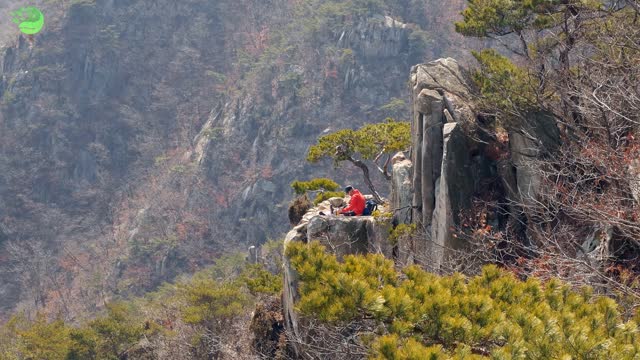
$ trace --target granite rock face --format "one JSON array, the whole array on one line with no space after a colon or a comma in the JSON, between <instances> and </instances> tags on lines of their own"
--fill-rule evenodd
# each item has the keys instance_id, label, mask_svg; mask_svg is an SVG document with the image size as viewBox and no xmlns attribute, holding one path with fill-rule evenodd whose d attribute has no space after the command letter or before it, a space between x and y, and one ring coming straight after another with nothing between
<instances>
[{"instance_id":1,"label":"granite rock face","mask_svg":"<svg viewBox=\"0 0 640 360\"><path fill-rule=\"evenodd\" d=\"M499 139L494 129L486 125L491 121L476 115L474 101L475 91L468 74L454 59L446 58L414 66L411 72L413 103L412 132L413 194L412 204L413 210L412 219L424 235L414 240L409 251L416 261L435 271L440 270L445 262L455 251L464 249L466 244L454 236L454 231L461 231L460 213L471 208L471 199L480 194L486 196L497 196L508 209L508 220L497 212L488 214L493 226L502 226L509 220L525 243L531 243L526 225L528 216L520 204L535 202L540 192L541 180L539 173L536 169L538 160L556 151L560 144L560 134L553 118L548 114L541 112L532 112L526 115L522 121L509 125L507 137L508 141ZM497 182L501 185L493 188L493 194L488 193L484 185Z\"/></svg>"},{"instance_id":2,"label":"granite rock face","mask_svg":"<svg viewBox=\"0 0 640 360\"><path fill-rule=\"evenodd\" d=\"M511 158L516 171L516 179L519 198L525 203L534 201L538 194L541 184L541 180L536 168L535 160L546 154L555 151L560 144L560 134L554 120L550 115L539 112L529 113L525 122L518 129L512 129L509 133L509 139Z\"/></svg>"},{"instance_id":3,"label":"granite rock face","mask_svg":"<svg viewBox=\"0 0 640 360\"><path fill-rule=\"evenodd\" d=\"M416 239L413 244L413 255L417 261L438 270L442 262L447 248L457 248L461 245L453 239L451 228L458 224L457 216L460 209L464 208L473 193L473 181L470 173L471 155L468 149L467 129L473 126L475 117L471 101L471 86L467 75L454 59L447 58L412 67L411 82L413 90L412 146L413 178L413 219L425 233L424 239Z\"/></svg>"},{"instance_id":4,"label":"granite rock face","mask_svg":"<svg viewBox=\"0 0 640 360\"><path fill-rule=\"evenodd\" d=\"M431 241L427 243L426 255L430 258L429 265L437 269L442 265L442 261L446 257L447 249L460 249L464 244L453 236L453 229L458 223L458 215L461 210L469 207L474 188L472 175L470 169L470 160L466 137L458 123L446 123L443 130L443 153L440 177L436 180L435 193L435 208L433 212L431 223Z\"/></svg>"},{"instance_id":5,"label":"granite rock face","mask_svg":"<svg viewBox=\"0 0 640 360\"><path fill-rule=\"evenodd\" d=\"M411 183L413 166L410 160L407 159L403 153L397 153L392 159L392 179L391 202L391 208L393 211L393 224L407 224L411 222L412 181Z\"/></svg>"}]
</instances>

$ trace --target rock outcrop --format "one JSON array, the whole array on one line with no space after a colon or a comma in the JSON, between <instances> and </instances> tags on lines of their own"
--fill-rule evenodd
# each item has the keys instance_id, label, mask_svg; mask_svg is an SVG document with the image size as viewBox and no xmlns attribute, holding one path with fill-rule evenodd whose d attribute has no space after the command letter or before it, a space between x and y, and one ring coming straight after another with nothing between
<instances>
[{"instance_id":1,"label":"rock outcrop","mask_svg":"<svg viewBox=\"0 0 640 360\"><path fill-rule=\"evenodd\" d=\"M526 203L533 201L538 194L541 181L538 173L535 169L534 161L547 153L555 151L558 147L560 143L560 134L553 118L547 114L538 112L528 114L527 119L520 128L509 130L509 139L511 158L516 171L516 178L518 194L522 201Z\"/></svg>"},{"instance_id":2,"label":"rock outcrop","mask_svg":"<svg viewBox=\"0 0 640 360\"><path fill-rule=\"evenodd\" d=\"M408 36L407 25L388 16L379 15L375 15L370 18L360 22L355 26L340 33L338 42L338 46L344 48L350 48L355 50L361 52L364 56L374 58L396 57L398 53L407 52L408 42Z\"/></svg>"},{"instance_id":3,"label":"rock outcrop","mask_svg":"<svg viewBox=\"0 0 640 360\"><path fill-rule=\"evenodd\" d=\"M425 233L425 239L414 243L414 255L418 261L438 269L442 262L446 248L457 248L461 245L453 240L451 229L457 224L457 214L473 193L473 182L470 174L471 158L464 129L471 127L475 119L474 111L471 106L471 95L470 84L465 73L454 59L448 58L413 67L411 74L411 80L413 91L412 146L412 161L414 165L413 182L413 222L418 223Z\"/></svg>"},{"instance_id":4,"label":"rock outcrop","mask_svg":"<svg viewBox=\"0 0 640 360\"><path fill-rule=\"evenodd\" d=\"M337 205L340 199L333 198L321 203L306 214L298 225L288 232L284 241L284 250L293 242L303 242L318 241L341 260L345 255L356 254L379 253L391 259L393 250L391 243L387 240L391 224L389 220L378 220L371 216L364 216L348 217L331 215L332 203ZM285 315L285 323L290 336L303 341L306 335L299 318L293 306L298 299L298 284L297 275L285 255L284 265L283 311ZM380 207L380 211L387 210Z\"/></svg>"},{"instance_id":5,"label":"rock outcrop","mask_svg":"<svg viewBox=\"0 0 640 360\"><path fill-rule=\"evenodd\" d=\"M525 242L529 243L526 226L527 216L520 205L535 202L540 190L541 183L535 162L554 151L560 146L559 131L552 117L544 112L533 112L527 115L525 120L508 127L508 143L498 139L491 129L484 128L486 120L479 119L474 109L472 84L467 73L455 60L448 58L413 67L411 74L413 105L412 132L413 192L412 207L412 221L418 224L424 235L424 239L415 239L412 250L416 261L436 271L441 269L450 252L464 248L465 244L452 234L460 229L459 214L470 207L472 196L482 194L489 195L483 184L500 182L492 195L503 199L502 203L508 204L509 217L513 226ZM498 214L493 214L492 226L501 226Z\"/></svg>"},{"instance_id":6,"label":"rock outcrop","mask_svg":"<svg viewBox=\"0 0 640 360\"><path fill-rule=\"evenodd\" d=\"M377 221L370 217L343 218L331 215L331 203L342 199L332 199L307 212L300 223L286 235L285 248L294 241L319 241L340 258L348 254L379 253L396 261L399 266L417 263L434 272L450 271L459 265L460 257L468 246L456 233L466 231L461 216L473 208L472 198L494 196L499 203L508 204L525 198L534 199L541 183L529 164L558 146L558 132L545 114L531 114L524 129L512 129L509 145L491 131L475 113L473 99L473 88L467 73L452 59L441 59L430 63L413 67L411 73L412 94L413 100L411 161L399 152L392 159L391 200L387 210L392 213L391 221ZM290 333L299 340L305 337L304 328L294 310L294 304L297 299L297 275L285 259L285 288L283 305L287 327ZM511 217L487 211L482 227L504 229L508 220L516 222L523 212L513 207ZM415 234L399 236L395 245L389 241L390 226L415 223L417 230Z\"/></svg>"}]
</instances>

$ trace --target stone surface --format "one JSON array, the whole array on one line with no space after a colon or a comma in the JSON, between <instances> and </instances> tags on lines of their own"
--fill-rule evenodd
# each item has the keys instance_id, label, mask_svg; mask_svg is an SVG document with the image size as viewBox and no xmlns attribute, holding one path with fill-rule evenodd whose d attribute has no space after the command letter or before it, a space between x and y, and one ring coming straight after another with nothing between
<instances>
[{"instance_id":1,"label":"stone surface","mask_svg":"<svg viewBox=\"0 0 640 360\"><path fill-rule=\"evenodd\" d=\"M466 73L454 58L444 58L424 64L420 64L413 67L411 72L411 76L414 92L424 89L436 90L443 96L447 110L450 112L455 121L473 121L475 117L474 112L471 107L470 82Z\"/></svg>"},{"instance_id":2,"label":"stone surface","mask_svg":"<svg viewBox=\"0 0 640 360\"><path fill-rule=\"evenodd\" d=\"M366 254L368 251L368 239L367 222L371 221L371 217L355 217L333 216L315 216L309 222L307 229L307 237L308 241L318 241L327 248L327 250L334 254L340 259L349 254Z\"/></svg>"},{"instance_id":3,"label":"stone surface","mask_svg":"<svg viewBox=\"0 0 640 360\"><path fill-rule=\"evenodd\" d=\"M399 244L398 253L402 261L414 260L423 263L430 262L438 269L444 256L443 247L452 245L450 228L455 225L457 215L462 206L462 198L468 200L473 193L473 182L469 174L470 154L466 133L475 127L475 114L472 106L471 83L467 74L454 59L446 58L414 66L411 71L411 80L413 101L412 128L412 146L413 180L412 219L425 234L425 239L408 239L406 243ZM456 189L459 185L464 189Z\"/></svg>"},{"instance_id":4,"label":"stone surface","mask_svg":"<svg viewBox=\"0 0 640 360\"><path fill-rule=\"evenodd\" d=\"M370 18L360 22L355 26L349 29L344 30L339 36L337 47L344 48L350 48L362 53L367 57L376 57L381 58L397 56L407 45L408 41L409 32L406 25L388 16L375 15Z\"/></svg>"},{"instance_id":5,"label":"stone surface","mask_svg":"<svg viewBox=\"0 0 640 360\"><path fill-rule=\"evenodd\" d=\"M392 179L391 202L390 206L393 213L393 224L407 224L411 222L412 186L412 175L413 165L410 161L406 159L403 153L398 153L392 160Z\"/></svg>"},{"instance_id":6,"label":"stone surface","mask_svg":"<svg viewBox=\"0 0 640 360\"><path fill-rule=\"evenodd\" d=\"M433 99L428 108L429 113L423 115L423 135L422 158L422 179L421 183L422 191L422 222L423 226L429 226L435 204L434 191L435 181L440 175L440 171L442 159L442 146L443 142L442 138L443 114L443 103L441 99Z\"/></svg>"},{"instance_id":7,"label":"stone surface","mask_svg":"<svg viewBox=\"0 0 640 360\"><path fill-rule=\"evenodd\" d=\"M470 82L466 73L454 59L446 58L414 66L411 71L411 80L413 100L412 131L412 150L411 159L414 166L413 185L413 216L414 221L419 219L424 227L429 228L435 204L435 182L440 175L442 156L442 128L445 123L457 122L462 123L472 123L475 119L474 113L471 107L471 98Z\"/></svg>"},{"instance_id":8,"label":"stone surface","mask_svg":"<svg viewBox=\"0 0 640 360\"><path fill-rule=\"evenodd\" d=\"M333 197L329 199L328 200L328 201L334 208L344 206L346 203L344 199L344 198L337 197Z\"/></svg>"},{"instance_id":9,"label":"stone surface","mask_svg":"<svg viewBox=\"0 0 640 360\"><path fill-rule=\"evenodd\" d=\"M514 166L516 170L516 175L517 187L520 198L525 204L534 200L539 192L540 183L541 183L540 177L534 169L533 161L541 155L555 151L560 144L560 139L559 132L554 120L550 115L544 113L537 112L527 114L526 121L520 129L512 129L509 134L510 149Z\"/></svg>"},{"instance_id":10,"label":"stone surface","mask_svg":"<svg viewBox=\"0 0 640 360\"><path fill-rule=\"evenodd\" d=\"M519 197L524 200L529 199L534 199L538 191L540 180L538 175L534 172L531 161L536 159L538 153L536 144L531 138L519 133L512 133L510 136L510 147L513 163L516 169L516 182Z\"/></svg>"},{"instance_id":11,"label":"stone surface","mask_svg":"<svg viewBox=\"0 0 640 360\"><path fill-rule=\"evenodd\" d=\"M299 338L302 336L299 324L299 317L295 310L295 302L299 299L298 290L298 275L294 269L290 265L288 258L284 255L283 260L283 274L284 282L282 298L282 303L286 329L290 332L293 338ZM284 240L284 247L285 251L291 242L306 242L306 224L297 227L288 232ZM294 345L294 351L298 351Z\"/></svg>"},{"instance_id":12,"label":"stone surface","mask_svg":"<svg viewBox=\"0 0 640 360\"><path fill-rule=\"evenodd\" d=\"M371 217L367 217L370 218L365 221L365 225L367 233L367 253L381 254L387 258L392 259L393 257L393 246L389 240L389 235L391 227L391 222L387 221L377 221Z\"/></svg>"},{"instance_id":13,"label":"stone surface","mask_svg":"<svg viewBox=\"0 0 640 360\"><path fill-rule=\"evenodd\" d=\"M473 193L473 179L470 170L470 160L467 144L467 139L458 123L448 123L444 125L443 136L443 156L441 174L439 178L435 199L436 206L433 213L431 223L431 240L427 244L425 257L429 259L430 265L437 269L441 266L447 253L447 249L459 249L464 245L452 236L452 230L459 223L458 216L461 209L469 207L471 197Z\"/></svg>"}]
</instances>

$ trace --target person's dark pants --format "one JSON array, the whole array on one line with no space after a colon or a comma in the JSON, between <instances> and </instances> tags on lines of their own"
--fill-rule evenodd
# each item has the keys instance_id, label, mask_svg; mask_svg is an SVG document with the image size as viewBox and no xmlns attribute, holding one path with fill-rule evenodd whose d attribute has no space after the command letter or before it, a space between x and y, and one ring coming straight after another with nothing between
<instances>
[{"instance_id":1,"label":"person's dark pants","mask_svg":"<svg viewBox=\"0 0 640 360\"><path fill-rule=\"evenodd\" d=\"M345 216L356 216L356 213L353 211L349 211L345 213L342 214Z\"/></svg>"}]
</instances>

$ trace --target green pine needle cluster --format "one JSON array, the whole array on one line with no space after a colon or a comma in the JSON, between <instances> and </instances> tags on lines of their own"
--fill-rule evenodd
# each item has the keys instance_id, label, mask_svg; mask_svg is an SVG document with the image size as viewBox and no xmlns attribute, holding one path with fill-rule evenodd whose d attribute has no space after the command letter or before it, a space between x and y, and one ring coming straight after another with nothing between
<instances>
[{"instance_id":1,"label":"green pine needle cluster","mask_svg":"<svg viewBox=\"0 0 640 360\"><path fill-rule=\"evenodd\" d=\"M534 108L536 103L536 91L539 87L539 82L537 78L533 76L524 68L517 66L508 58L491 49L486 49L479 52L473 52L474 56L480 65L480 68L473 73L473 80L478 87L482 96L482 100L486 103L500 109L502 114L508 115L516 109L524 110Z\"/></svg>"},{"instance_id":2,"label":"green pine needle cluster","mask_svg":"<svg viewBox=\"0 0 640 360\"><path fill-rule=\"evenodd\" d=\"M345 193L341 191L337 191L340 186L332 180L327 178L318 178L308 181L294 181L291 185L297 195L305 195L309 191L318 191L318 193L315 197L313 203L314 206L324 201L333 197L344 197Z\"/></svg>"},{"instance_id":3,"label":"green pine needle cluster","mask_svg":"<svg viewBox=\"0 0 640 360\"><path fill-rule=\"evenodd\" d=\"M404 238L408 238L412 236L416 233L417 229L417 224L413 223L414 224L400 224L394 228L390 229L389 238L388 237L389 242L393 244L393 245L397 244L400 239Z\"/></svg>"},{"instance_id":4,"label":"green pine needle cluster","mask_svg":"<svg viewBox=\"0 0 640 360\"><path fill-rule=\"evenodd\" d=\"M569 6L586 10L595 10L603 8L603 2L596 0L583 0L571 2L552 0L467 0L467 8L462 12L463 20L455 23L456 31L466 36L481 37L497 37L512 34L520 35L527 29L543 30L552 28L561 24L563 20L562 12Z\"/></svg>"},{"instance_id":5,"label":"green pine needle cluster","mask_svg":"<svg viewBox=\"0 0 640 360\"><path fill-rule=\"evenodd\" d=\"M379 153L389 154L406 150L410 144L410 122L399 122L389 118L385 122L368 124L356 130L349 129L345 129L334 132L319 138L317 144L311 147L307 157L307 161L315 163L326 157L333 159L336 165L343 161L347 160L351 157L358 156L364 160L373 160ZM343 148L344 152L336 153L336 148L339 146Z\"/></svg>"},{"instance_id":6,"label":"green pine needle cluster","mask_svg":"<svg viewBox=\"0 0 640 360\"><path fill-rule=\"evenodd\" d=\"M366 319L376 319L385 330L371 341L371 357L376 359L637 359L640 355L640 336L638 332L638 320L623 321L615 301L606 297L593 296L590 288L574 291L567 285L554 279L544 284L533 278L523 281L516 279L513 275L494 266L486 266L478 276L467 278L460 274L442 277L426 272L416 266L407 267L400 274L395 271L393 262L379 255L346 256L341 264L318 243L293 243L287 249L287 254L300 279L300 299L296 306L303 314L329 322L344 323Z\"/></svg>"},{"instance_id":7,"label":"green pine needle cluster","mask_svg":"<svg viewBox=\"0 0 640 360\"><path fill-rule=\"evenodd\" d=\"M334 191L338 190L339 186L337 183L330 179L326 178L316 178L309 181L294 181L291 185L294 191L298 195L304 195L308 191Z\"/></svg>"},{"instance_id":8,"label":"green pine needle cluster","mask_svg":"<svg viewBox=\"0 0 640 360\"><path fill-rule=\"evenodd\" d=\"M342 198L346 196L345 192L340 191L336 191L334 192L323 192L318 194L315 198L313 202L314 205L317 205L322 202L329 199L334 197L338 197Z\"/></svg>"},{"instance_id":9,"label":"green pine needle cluster","mask_svg":"<svg viewBox=\"0 0 640 360\"><path fill-rule=\"evenodd\" d=\"M121 358L127 349L136 344L144 333L143 324L133 316L131 304L119 302L108 304L105 315L89 322L82 327L77 328L70 326L60 319L50 321L42 314L38 314L31 322L22 313L13 317L0 329L0 359L12 360L25 359L70 360L108 360Z\"/></svg>"}]
</instances>

